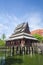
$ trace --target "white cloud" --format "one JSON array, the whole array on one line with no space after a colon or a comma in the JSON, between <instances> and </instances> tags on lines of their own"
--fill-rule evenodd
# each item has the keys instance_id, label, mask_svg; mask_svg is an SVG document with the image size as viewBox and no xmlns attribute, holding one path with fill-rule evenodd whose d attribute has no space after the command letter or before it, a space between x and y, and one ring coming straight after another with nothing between
<instances>
[{"instance_id":1,"label":"white cloud","mask_svg":"<svg viewBox=\"0 0 43 65\"><path fill-rule=\"evenodd\" d=\"M25 15L20 18L19 18L14 15L4 14L0 14L0 36L4 33L5 33L7 37L11 35L12 34L14 30L17 25L23 22L27 22L28 21L30 29L31 30L38 29L39 28L43 28L43 18L40 13L36 12L32 13L29 13ZM41 22L42 22L42 23L41 24Z\"/></svg>"},{"instance_id":2,"label":"white cloud","mask_svg":"<svg viewBox=\"0 0 43 65\"><path fill-rule=\"evenodd\" d=\"M6 14L2 14L4 15L0 15L0 38L2 34L5 33L7 37L12 33L13 33L13 31L16 26L20 21L19 18L15 17L17 16Z\"/></svg>"},{"instance_id":3,"label":"white cloud","mask_svg":"<svg viewBox=\"0 0 43 65\"><path fill-rule=\"evenodd\" d=\"M41 20L43 20L40 15L40 13L38 14L39 13L35 13L31 16L33 17L30 17L30 27L34 29L32 30L36 29L43 28L43 26L41 26L43 21Z\"/></svg>"},{"instance_id":4,"label":"white cloud","mask_svg":"<svg viewBox=\"0 0 43 65\"><path fill-rule=\"evenodd\" d=\"M0 24L0 38L2 34L6 32L7 29L8 31L8 27L6 25Z\"/></svg>"},{"instance_id":5,"label":"white cloud","mask_svg":"<svg viewBox=\"0 0 43 65\"><path fill-rule=\"evenodd\" d=\"M42 14L37 12L32 12L34 13L30 13L24 16L22 20L27 22L28 21L30 29L31 30L40 29L38 28L43 28L43 18Z\"/></svg>"}]
</instances>

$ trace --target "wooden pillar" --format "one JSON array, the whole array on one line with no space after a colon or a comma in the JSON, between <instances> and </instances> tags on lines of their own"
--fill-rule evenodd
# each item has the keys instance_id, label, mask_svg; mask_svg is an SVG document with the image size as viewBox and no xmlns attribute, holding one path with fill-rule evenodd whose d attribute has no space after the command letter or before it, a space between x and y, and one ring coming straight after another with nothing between
<instances>
[{"instance_id":1,"label":"wooden pillar","mask_svg":"<svg viewBox=\"0 0 43 65\"><path fill-rule=\"evenodd\" d=\"M32 48L32 55L33 53L33 46Z\"/></svg>"},{"instance_id":2,"label":"wooden pillar","mask_svg":"<svg viewBox=\"0 0 43 65\"><path fill-rule=\"evenodd\" d=\"M25 47L25 55L26 53L26 45Z\"/></svg>"},{"instance_id":3,"label":"wooden pillar","mask_svg":"<svg viewBox=\"0 0 43 65\"><path fill-rule=\"evenodd\" d=\"M21 48L21 51L24 56L25 52L25 40L23 38L21 41L21 46L20 44Z\"/></svg>"},{"instance_id":4,"label":"wooden pillar","mask_svg":"<svg viewBox=\"0 0 43 65\"><path fill-rule=\"evenodd\" d=\"M29 55L30 53L30 46L29 48Z\"/></svg>"},{"instance_id":5,"label":"wooden pillar","mask_svg":"<svg viewBox=\"0 0 43 65\"><path fill-rule=\"evenodd\" d=\"M28 48L28 55L29 53L29 46Z\"/></svg>"},{"instance_id":6,"label":"wooden pillar","mask_svg":"<svg viewBox=\"0 0 43 65\"><path fill-rule=\"evenodd\" d=\"M22 50L20 45L20 55L22 55Z\"/></svg>"},{"instance_id":7,"label":"wooden pillar","mask_svg":"<svg viewBox=\"0 0 43 65\"><path fill-rule=\"evenodd\" d=\"M11 47L11 57L12 55L12 45Z\"/></svg>"},{"instance_id":8,"label":"wooden pillar","mask_svg":"<svg viewBox=\"0 0 43 65\"><path fill-rule=\"evenodd\" d=\"M34 54L34 43L32 43L32 54Z\"/></svg>"},{"instance_id":9,"label":"wooden pillar","mask_svg":"<svg viewBox=\"0 0 43 65\"><path fill-rule=\"evenodd\" d=\"M18 54L18 45L16 48L16 54Z\"/></svg>"},{"instance_id":10,"label":"wooden pillar","mask_svg":"<svg viewBox=\"0 0 43 65\"><path fill-rule=\"evenodd\" d=\"M11 55L11 45L10 47L10 57Z\"/></svg>"},{"instance_id":11,"label":"wooden pillar","mask_svg":"<svg viewBox=\"0 0 43 65\"><path fill-rule=\"evenodd\" d=\"M12 48L12 54L14 57L14 45Z\"/></svg>"},{"instance_id":12,"label":"wooden pillar","mask_svg":"<svg viewBox=\"0 0 43 65\"><path fill-rule=\"evenodd\" d=\"M30 47L30 56L32 56L32 47Z\"/></svg>"}]
</instances>

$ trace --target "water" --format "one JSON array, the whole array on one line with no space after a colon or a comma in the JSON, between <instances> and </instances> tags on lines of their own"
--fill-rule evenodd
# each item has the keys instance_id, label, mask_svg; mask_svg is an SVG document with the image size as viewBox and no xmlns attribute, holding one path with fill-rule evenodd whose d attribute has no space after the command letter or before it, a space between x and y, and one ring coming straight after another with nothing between
<instances>
[{"instance_id":1,"label":"water","mask_svg":"<svg viewBox=\"0 0 43 65\"><path fill-rule=\"evenodd\" d=\"M0 65L4 65L5 61L5 57L3 56L1 57L0 58Z\"/></svg>"}]
</instances>

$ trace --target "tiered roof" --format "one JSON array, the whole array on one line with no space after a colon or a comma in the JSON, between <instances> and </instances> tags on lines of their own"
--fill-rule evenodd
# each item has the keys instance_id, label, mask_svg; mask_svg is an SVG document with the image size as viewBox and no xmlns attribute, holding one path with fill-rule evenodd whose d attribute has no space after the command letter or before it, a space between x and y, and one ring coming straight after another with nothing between
<instances>
[{"instance_id":1,"label":"tiered roof","mask_svg":"<svg viewBox=\"0 0 43 65\"><path fill-rule=\"evenodd\" d=\"M37 40L37 39L33 37L30 33L30 32L29 28L28 23L24 23L17 25L17 26L14 31L14 33L9 37L10 38L6 40L13 40L25 38L28 39Z\"/></svg>"},{"instance_id":2,"label":"tiered roof","mask_svg":"<svg viewBox=\"0 0 43 65\"><path fill-rule=\"evenodd\" d=\"M20 33L25 32L30 34L30 32L29 28L28 23L24 23L17 25L17 27L15 29L14 34L16 34Z\"/></svg>"}]
</instances>

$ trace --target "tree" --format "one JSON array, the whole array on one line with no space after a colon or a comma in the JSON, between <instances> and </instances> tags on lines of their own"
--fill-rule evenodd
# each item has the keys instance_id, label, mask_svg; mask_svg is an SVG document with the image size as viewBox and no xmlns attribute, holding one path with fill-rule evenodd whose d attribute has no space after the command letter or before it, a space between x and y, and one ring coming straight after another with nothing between
<instances>
[{"instance_id":1,"label":"tree","mask_svg":"<svg viewBox=\"0 0 43 65\"><path fill-rule=\"evenodd\" d=\"M43 41L43 36L42 36L38 34L34 34L33 36L41 42Z\"/></svg>"},{"instance_id":2,"label":"tree","mask_svg":"<svg viewBox=\"0 0 43 65\"><path fill-rule=\"evenodd\" d=\"M5 46L5 42L4 41L0 39L0 46Z\"/></svg>"},{"instance_id":3,"label":"tree","mask_svg":"<svg viewBox=\"0 0 43 65\"><path fill-rule=\"evenodd\" d=\"M5 40L6 37L5 34L2 34L2 40Z\"/></svg>"}]
</instances>

